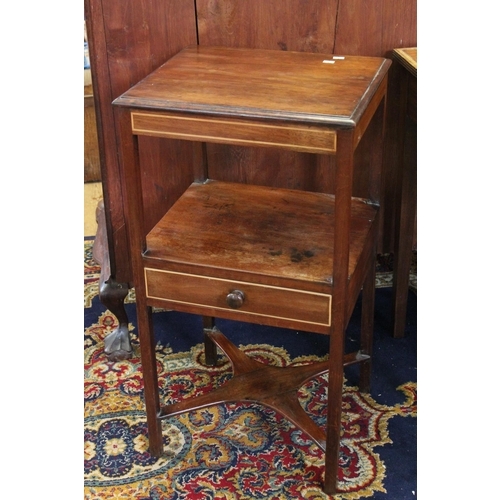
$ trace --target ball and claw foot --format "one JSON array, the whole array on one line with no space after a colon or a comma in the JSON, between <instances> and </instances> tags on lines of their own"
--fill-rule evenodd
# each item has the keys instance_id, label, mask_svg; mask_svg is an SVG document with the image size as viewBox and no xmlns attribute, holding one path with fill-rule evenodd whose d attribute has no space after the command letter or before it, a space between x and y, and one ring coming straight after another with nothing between
<instances>
[{"instance_id":1,"label":"ball and claw foot","mask_svg":"<svg viewBox=\"0 0 500 500\"><path fill-rule=\"evenodd\" d=\"M124 325L120 325L117 329L107 336L104 340L105 349L104 351L109 361L115 362L133 358L133 351L131 347L128 326Z\"/></svg>"}]
</instances>

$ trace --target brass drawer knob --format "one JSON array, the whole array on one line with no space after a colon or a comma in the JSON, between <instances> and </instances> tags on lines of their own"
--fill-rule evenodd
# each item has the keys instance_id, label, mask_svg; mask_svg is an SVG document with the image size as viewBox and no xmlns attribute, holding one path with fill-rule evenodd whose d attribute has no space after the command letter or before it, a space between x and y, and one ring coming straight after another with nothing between
<instances>
[{"instance_id":1,"label":"brass drawer knob","mask_svg":"<svg viewBox=\"0 0 500 500\"><path fill-rule=\"evenodd\" d=\"M227 295L226 300L227 303L231 308L236 309L240 308L243 304L245 299L245 295L243 291L237 290L233 290Z\"/></svg>"}]
</instances>

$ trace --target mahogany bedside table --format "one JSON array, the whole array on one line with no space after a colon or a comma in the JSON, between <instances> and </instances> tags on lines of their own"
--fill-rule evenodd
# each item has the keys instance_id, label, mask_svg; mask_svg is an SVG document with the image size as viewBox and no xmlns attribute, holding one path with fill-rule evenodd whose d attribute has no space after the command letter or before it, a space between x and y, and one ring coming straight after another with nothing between
<instances>
[{"instance_id":1,"label":"mahogany bedside table","mask_svg":"<svg viewBox=\"0 0 500 500\"><path fill-rule=\"evenodd\" d=\"M150 448L152 455L161 456L163 447L161 420L175 414L225 401L252 400L276 409L310 436L325 452L325 493L337 491L338 456L341 433L341 408L344 365L360 363L360 390L369 391L375 287L375 268L383 131L389 59L201 46L185 49L114 101L119 115L122 164L124 171L129 242L134 279ZM331 174L335 180L335 195L225 182L207 178L205 155L193 155L193 182L151 230L144 228L139 153L141 135L209 142L289 149L314 154L335 155ZM215 363L217 346L230 358L234 374L232 380L206 395L165 405L160 402L151 314L153 305L203 316L207 363ZM280 368L259 363L240 352L214 325L217 317L330 335L329 360L315 365ZM328 372L327 430L317 427L298 402L296 392L309 378ZM352 184L355 151L368 130L376 140L371 156L366 194L354 198ZM345 329L362 288L362 328L359 352L344 353ZM164 165L168 175L175 175L175 165Z\"/></svg>"}]
</instances>

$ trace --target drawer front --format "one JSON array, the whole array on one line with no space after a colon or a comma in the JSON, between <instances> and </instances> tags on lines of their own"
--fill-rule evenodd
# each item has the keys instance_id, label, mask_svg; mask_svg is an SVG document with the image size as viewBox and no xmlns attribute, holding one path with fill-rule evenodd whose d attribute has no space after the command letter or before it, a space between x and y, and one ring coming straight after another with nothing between
<instances>
[{"instance_id":1,"label":"drawer front","mask_svg":"<svg viewBox=\"0 0 500 500\"><path fill-rule=\"evenodd\" d=\"M243 121L236 119L228 119L206 118L136 112L131 112L133 134L157 136L161 137L247 146L270 147L277 147L304 152L333 154L336 150L336 131L326 128L301 125L259 123L255 121Z\"/></svg>"},{"instance_id":2,"label":"drawer front","mask_svg":"<svg viewBox=\"0 0 500 500\"><path fill-rule=\"evenodd\" d=\"M173 304L180 304L191 307L194 313L211 315L202 309L218 310L224 313L223 317L230 318L233 311L236 319L247 316L255 322L262 318L263 324L265 318L303 323L305 325L329 327L331 323L331 295L249 283L161 270L145 268L146 294L148 298L160 300Z\"/></svg>"}]
</instances>

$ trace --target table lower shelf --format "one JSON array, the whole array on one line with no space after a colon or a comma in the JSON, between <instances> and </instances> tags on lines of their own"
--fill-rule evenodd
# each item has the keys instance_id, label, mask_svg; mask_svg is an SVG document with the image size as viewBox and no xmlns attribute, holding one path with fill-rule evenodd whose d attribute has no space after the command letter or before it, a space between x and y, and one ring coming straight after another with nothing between
<instances>
[{"instance_id":1,"label":"table lower shelf","mask_svg":"<svg viewBox=\"0 0 500 500\"><path fill-rule=\"evenodd\" d=\"M192 313L324 333L328 333L331 323L335 196L326 194L213 181L193 183L146 237L147 248L143 258L147 297L151 305L170 307ZM350 242L349 273L351 278L364 269L367 257L366 243L374 237L374 223L378 208L356 197L352 202Z\"/></svg>"}]
</instances>

